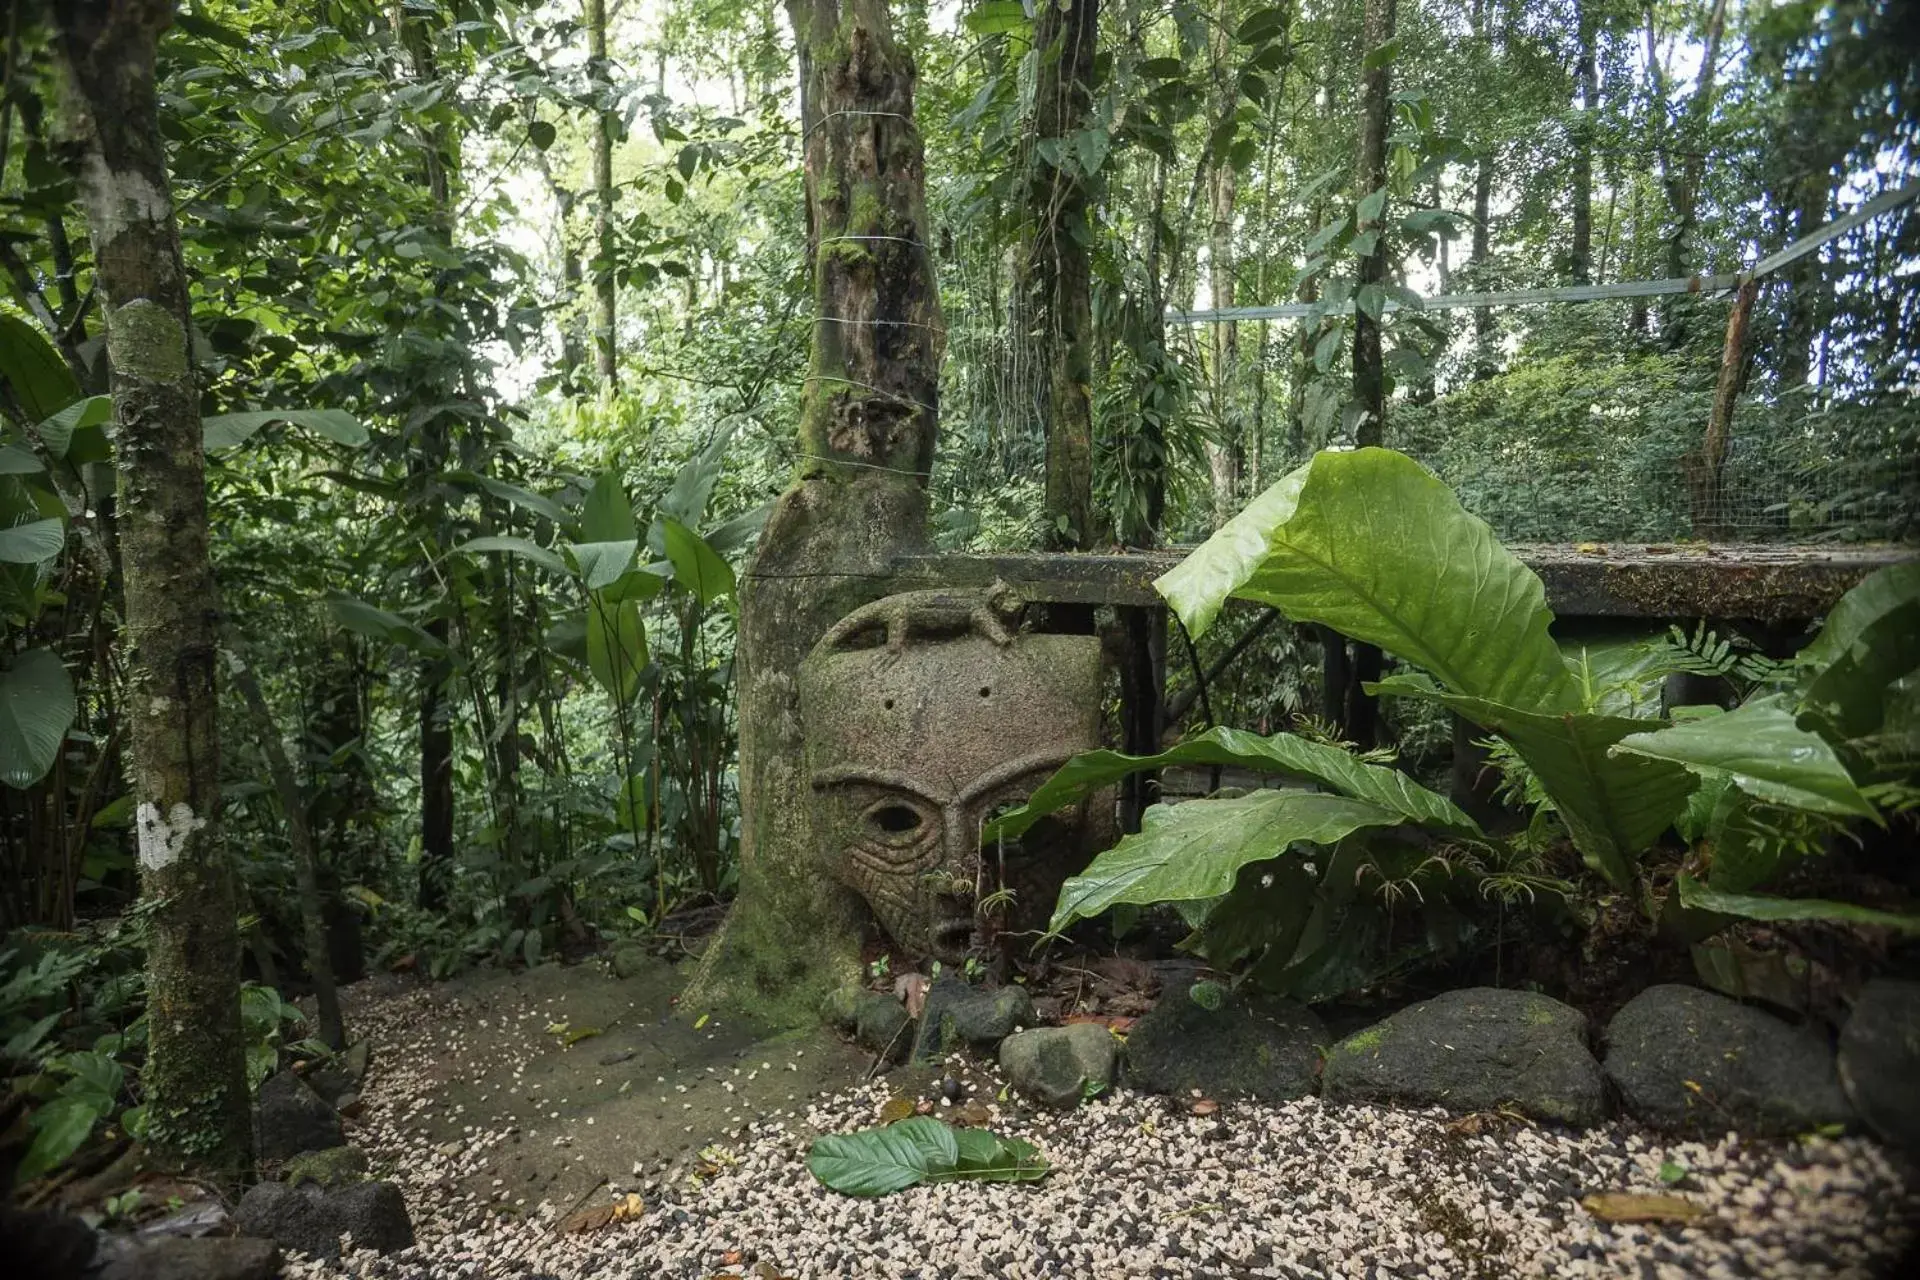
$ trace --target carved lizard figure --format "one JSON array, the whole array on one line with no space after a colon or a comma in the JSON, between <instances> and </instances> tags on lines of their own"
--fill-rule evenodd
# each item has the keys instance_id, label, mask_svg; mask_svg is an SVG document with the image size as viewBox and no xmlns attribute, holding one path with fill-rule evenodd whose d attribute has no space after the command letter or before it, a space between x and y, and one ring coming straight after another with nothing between
<instances>
[{"instance_id":1,"label":"carved lizard figure","mask_svg":"<svg viewBox=\"0 0 1920 1280\"><path fill-rule=\"evenodd\" d=\"M1012 643L1026 602L1006 582L997 580L984 589L966 590L939 588L894 594L856 609L834 625L822 639L824 647L839 648L863 633L883 628L888 651L901 653L912 635L952 636L976 632L1001 647Z\"/></svg>"}]
</instances>

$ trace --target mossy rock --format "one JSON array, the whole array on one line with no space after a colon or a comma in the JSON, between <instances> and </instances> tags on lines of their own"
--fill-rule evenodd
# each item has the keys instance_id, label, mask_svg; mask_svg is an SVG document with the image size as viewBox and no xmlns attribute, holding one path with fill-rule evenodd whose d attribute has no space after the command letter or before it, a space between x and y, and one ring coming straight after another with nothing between
<instances>
[{"instance_id":1,"label":"mossy rock","mask_svg":"<svg viewBox=\"0 0 1920 1280\"><path fill-rule=\"evenodd\" d=\"M304 1153L287 1161L282 1169L282 1180L295 1187L310 1183L329 1189L364 1181L369 1173L369 1162L364 1152L357 1148L343 1145L320 1151Z\"/></svg>"},{"instance_id":2,"label":"mossy rock","mask_svg":"<svg viewBox=\"0 0 1920 1280\"><path fill-rule=\"evenodd\" d=\"M1255 1097L1275 1102L1308 1096L1317 1090L1322 1048L1329 1039L1322 1023L1309 1009L1288 1000L1234 997L1212 1010L1193 1000L1184 990L1169 991L1128 1033L1125 1051L1127 1083L1143 1091L1181 1096L1195 1090L1212 1099Z\"/></svg>"},{"instance_id":3,"label":"mossy rock","mask_svg":"<svg viewBox=\"0 0 1920 1280\"><path fill-rule=\"evenodd\" d=\"M1536 1118L1584 1128L1599 1124L1606 1118L1605 1080L1589 1048L1585 1015L1539 994L1494 988L1473 988L1450 992L1412 1006L1338 1043L1328 1054L1323 1076L1324 1095L1331 1101L1436 1105L1463 1112L1513 1108Z\"/></svg>"}]
</instances>

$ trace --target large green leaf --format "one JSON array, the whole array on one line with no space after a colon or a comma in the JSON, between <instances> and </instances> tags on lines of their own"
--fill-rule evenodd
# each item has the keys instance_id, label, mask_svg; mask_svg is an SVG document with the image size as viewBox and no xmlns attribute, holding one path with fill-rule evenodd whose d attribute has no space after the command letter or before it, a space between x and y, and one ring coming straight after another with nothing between
<instances>
[{"instance_id":1,"label":"large green leaf","mask_svg":"<svg viewBox=\"0 0 1920 1280\"><path fill-rule=\"evenodd\" d=\"M1840 738L1859 738L1876 732L1885 723L1890 706L1889 689L1897 682L1920 668L1920 599L1902 602L1858 630L1851 645L1814 674L1803 691L1800 705Z\"/></svg>"},{"instance_id":2,"label":"large green leaf","mask_svg":"<svg viewBox=\"0 0 1920 1280\"><path fill-rule=\"evenodd\" d=\"M581 542L586 543L608 543L638 542L638 532L629 501L619 474L609 469L599 475L587 496L581 519Z\"/></svg>"},{"instance_id":3,"label":"large green leaf","mask_svg":"<svg viewBox=\"0 0 1920 1280\"><path fill-rule=\"evenodd\" d=\"M1829 613L1819 634L1798 654L1798 662L1816 671L1821 670L1844 655L1874 621L1900 607L1920 600L1920 560L1910 560L1877 570L1846 593Z\"/></svg>"},{"instance_id":4,"label":"large green leaf","mask_svg":"<svg viewBox=\"0 0 1920 1280\"><path fill-rule=\"evenodd\" d=\"M1502 704L1546 710L1579 710L1580 692L1548 631L1552 619L1539 578L1501 546L1485 522L1466 512L1450 489L1409 457L1386 449L1322 453L1264 493L1155 585L1193 634L1202 632L1229 596L1268 602L1295 620L1323 623L1353 638L1379 646L1427 670L1452 691Z\"/></svg>"},{"instance_id":5,"label":"large green leaf","mask_svg":"<svg viewBox=\"0 0 1920 1280\"><path fill-rule=\"evenodd\" d=\"M26 522L0 531L0 562L15 564L39 564L59 554L65 543L66 531L64 522L56 518L50 518Z\"/></svg>"},{"instance_id":6,"label":"large green leaf","mask_svg":"<svg viewBox=\"0 0 1920 1280\"><path fill-rule=\"evenodd\" d=\"M364 425L351 414L339 409L273 409L212 416L203 419L204 448L209 452L237 447L271 422L282 422L312 430L339 444L356 448L366 445L371 438Z\"/></svg>"},{"instance_id":7,"label":"large green leaf","mask_svg":"<svg viewBox=\"0 0 1920 1280\"><path fill-rule=\"evenodd\" d=\"M1035 1181L1046 1176L1050 1166L1031 1143L978 1129L956 1130L932 1117L911 1117L885 1126L846 1134L823 1135L815 1139L808 1156L808 1168L826 1187L863 1198L884 1195L921 1183L962 1180L1001 1182Z\"/></svg>"},{"instance_id":8,"label":"large green leaf","mask_svg":"<svg viewBox=\"0 0 1920 1280\"><path fill-rule=\"evenodd\" d=\"M668 490L660 499L658 513L689 526L698 525L705 515L712 491L723 469L727 451L734 436L746 418L736 416L723 422L701 448L681 466ZM667 549L662 545L655 550L664 555Z\"/></svg>"},{"instance_id":9,"label":"large green leaf","mask_svg":"<svg viewBox=\"0 0 1920 1280\"><path fill-rule=\"evenodd\" d=\"M36 1137L13 1175L17 1184L22 1185L55 1169L77 1151L90 1135L95 1124L112 1111L113 1099L87 1092L55 1097L38 1108L28 1122Z\"/></svg>"},{"instance_id":10,"label":"large green leaf","mask_svg":"<svg viewBox=\"0 0 1920 1280\"><path fill-rule=\"evenodd\" d=\"M831 1188L851 1195L869 1197L888 1194L919 1183L932 1170L952 1170L959 1161L959 1148L952 1128L932 1117L913 1117L876 1128L845 1134L828 1134L816 1139L808 1154L808 1167L815 1177Z\"/></svg>"},{"instance_id":11,"label":"large green leaf","mask_svg":"<svg viewBox=\"0 0 1920 1280\"><path fill-rule=\"evenodd\" d=\"M1663 637L1634 634L1610 636L1562 645L1563 656L1581 690L1583 710L1624 717L1659 717L1665 678L1673 669L1671 650Z\"/></svg>"},{"instance_id":12,"label":"large green leaf","mask_svg":"<svg viewBox=\"0 0 1920 1280\"><path fill-rule=\"evenodd\" d=\"M1612 755L1609 749L1627 736L1652 727L1650 721L1567 711L1555 713L1532 711L1444 691L1421 677L1400 675L1368 687L1374 691L1433 700L1503 737L1526 763L1557 810L1587 864L1617 887L1630 883L1635 859L1679 816L1697 781L1687 769L1657 760Z\"/></svg>"},{"instance_id":13,"label":"large green leaf","mask_svg":"<svg viewBox=\"0 0 1920 1280\"><path fill-rule=\"evenodd\" d=\"M1076 755L1034 790L1025 805L1000 817L983 831L983 841L1020 835L1042 817L1074 803L1095 789L1135 772L1178 765L1233 766L1309 779L1350 797L1366 800L1401 814L1403 820L1445 828L1466 835L1480 835L1477 824L1449 800L1421 786L1397 770L1364 763L1345 750L1283 733L1267 737L1220 726L1153 756L1131 756L1103 749Z\"/></svg>"},{"instance_id":14,"label":"large green leaf","mask_svg":"<svg viewBox=\"0 0 1920 1280\"><path fill-rule=\"evenodd\" d=\"M1676 887L1682 905L1760 921L1825 920L1890 928L1910 934L1920 934L1920 914L1890 912L1838 901L1818 899L1790 899L1765 895L1722 892L1709 888L1682 872L1677 878Z\"/></svg>"},{"instance_id":15,"label":"large green leaf","mask_svg":"<svg viewBox=\"0 0 1920 1280\"><path fill-rule=\"evenodd\" d=\"M589 666L595 679L607 693L623 704L632 700L639 688L641 674L648 661L647 639L638 605L631 600L608 604L597 597L590 599L587 626L587 649Z\"/></svg>"},{"instance_id":16,"label":"large green leaf","mask_svg":"<svg viewBox=\"0 0 1920 1280\"><path fill-rule=\"evenodd\" d=\"M1703 775L1725 774L1743 791L1765 801L1834 815L1878 818L1876 809L1862 794L1832 748L1821 736L1798 727L1794 711L1781 696L1757 698L1728 713L1678 724L1655 732L1634 732L1620 739L1614 751L1683 765Z\"/></svg>"},{"instance_id":17,"label":"large green leaf","mask_svg":"<svg viewBox=\"0 0 1920 1280\"><path fill-rule=\"evenodd\" d=\"M19 444L10 443L0 446L0 475L21 475L38 474L45 471L45 466L31 449Z\"/></svg>"},{"instance_id":18,"label":"large green leaf","mask_svg":"<svg viewBox=\"0 0 1920 1280\"><path fill-rule=\"evenodd\" d=\"M400 645L419 652L441 652L447 647L423 628L394 613L353 597L340 595L328 598L328 609L337 624L347 630Z\"/></svg>"},{"instance_id":19,"label":"large green leaf","mask_svg":"<svg viewBox=\"0 0 1920 1280\"><path fill-rule=\"evenodd\" d=\"M36 326L21 317L0 313L0 376L30 420L37 424L81 398L81 389L59 352Z\"/></svg>"},{"instance_id":20,"label":"large green leaf","mask_svg":"<svg viewBox=\"0 0 1920 1280\"><path fill-rule=\"evenodd\" d=\"M703 607L733 593L735 586L734 573L729 565L700 537L678 520L663 516L660 521L665 556L672 563L675 580L695 595Z\"/></svg>"},{"instance_id":21,"label":"large green leaf","mask_svg":"<svg viewBox=\"0 0 1920 1280\"><path fill-rule=\"evenodd\" d=\"M621 578L632 564L639 545L637 537L618 541L574 543L562 546L563 554L571 560L584 585L591 591L598 591L609 586Z\"/></svg>"},{"instance_id":22,"label":"large green leaf","mask_svg":"<svg viewBox=\"0 0 1920 1280\"><path fill-rule=\"evenodd\" d=\"M1094 917L1122 902L1141 905L1215 898L1229 891L1241 866L1282 856L1294 842L1330 844L1362 828L1392 826L1407 821L1403 814L1376 804L1340 796L1293 790L1274 790L1234 799L1212 799L1149 807L1140 830L1097 857L1082 875L1068 879L1062 888L1049 929L1057 933L1077 919Z\"/></svg>"},{"instance_id":23,"label":"large green leaf","mask_svg":"<svg viewBox=\"0 0 1920 1280\"><path fill-rule=\"evenodd\" d=\"M102 427L112 416L111 396L101 395L79 400L38 422L34 431L53 457L80 463L105 460L110 454Z\"/></svg>"},{"instance_id":24,"label":"large green leaf","mask_svg":"<svg viewBox=\"0 0 1920 1280\"><path fill-rule=\"evenodd\" d=\"M525 538L515 536L491 535L471 539L455 547L456 551L502 553L519 556L558 573L565 573L568 567L558 554Z\"/></svg>"},{"instance_id":25,"label":"large green leaf","mask_svg":"<svg viewBox=\"0 0 1920 1280\"><path fill-rule=\"evenodd\" d=\"M46 648L34 648L15 655L11 666L0 673L0 780L20 790L31 786L49 773L77 711L72 679L57 654Z\"/></svg>"}]
</instances>

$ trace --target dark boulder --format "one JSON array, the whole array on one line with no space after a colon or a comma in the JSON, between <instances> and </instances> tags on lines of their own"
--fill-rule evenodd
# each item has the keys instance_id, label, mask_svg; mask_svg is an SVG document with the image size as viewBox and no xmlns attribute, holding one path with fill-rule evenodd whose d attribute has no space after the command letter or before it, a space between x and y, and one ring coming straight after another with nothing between
<instances>
[{"instance_id":1,"label":"dark boulder","mask_svg":"<svg viewBox=\"0 0 1920 1280\"><path fill-rule=\"evenodd\" d=\"M1117 1042L1104 1024L1078 1023L1060 1027L1045 1027L1022 1031L1006 1038L1000 1045L999 1062L1012 1088L1030 1099L1052 1107L1073 1107L1086 1098L1100 1094L1112 1083L1117 1057Z\"/></svg>"},{"instance_id":2,"label":"dark boulder","mask_svg":"<svg viewBox=\"0 0 1920 1280\"><path fill-rule=\"evenodd\" d=\"M113 1251L113 1256L97 1274L97 1280L271 1280L281 1274L279 1247L270 1239L212 1237L169 1237L131 1242Z\"/></svg>"},{"instance_id":3,"label":"dark boulder","mask_svg":"<svg viewBox=\"0 0 1920 1280\"><path fill-rule=\"evenodd\" d=\"M911 1056L915 1062L933 1062L962 1047L990 1053L1009 1035L1021 1028L1034 1026L1037 1020L1031 996L1023 987L1011 986L993 989L973 988L956 977L943 976L928 990Z\"/></svg>"},{"instance_id":4,"label":"dark boulder","mask_svg":"<svg viewBox=\"0 0 1920 1280\"><path fill-rule=\"evenodd\" d=\"M393 1182L364 1182L329 1190L310 1184L297 1188L283 1182L264 1182L248 1190L235 1210L235 1221L245 1233L270 1239L283 1246L327 1259L341 1256L343 1235L352 1249L373 1249L385 1254L414 1244L413 1228L401 1192Z\"/></svg>"},{"instance_id":5,"label":"dark boulder","mask_svg":"<svg viewBox=\"0 0 1920 1280\"><path fill-rule=\"evenodd\" d=\"M1130 1086L1149 1092L1184 1096L1197 1089L1205 1098L1253 1098L1277 1101L1309 1096L1317 1090L1322 1051L1329 1038L1319 1018L1302 1005L1283 999L1233 996L1213 1010L1197 1002L1183 990L1170 990L1128 1033L1125 1049L1125 1079Z\"/></svg>"},{"instance_id":6,"label":"dark boulder","mask_svg":"<svg viewBox=\"0 0 1920 1280\"><path fill-rule=\"evenodd\" d=\"M1599 1124L1606 1118L1605 1084L1601 1069L1588 1048L1586 1019L1579 1011L1539 994L1495 988L1472 988L1447 993L1409 1007L1333 1046L1322 1075L1325 1095L1331 1101L1400 1103L1472 1112L1511 1107L1535 1118L1583 1127Z\"/></svg>"},{"instance_id":7,"label":"dark boulder","mask_svg":"<svg viewBox=\"0 0 1920 1280\"><path fill-rule=\"evenodd\" d=\"M1734 1130L1757 1135L1790 1136L1855 1118L1839 1080L1834 1053L1825 1035L1715 993L1685 985L1663 984L1646 990L1622 1007L1607 1026L1605 1067L1630 1115L1648 1124L1668 1131L1710 1134Z\"/></svg>"},{"instance_id":8,"label":"dark boulder","mask_svg":"<svg viewBox=\"0 0 1920 1280\"><path fill-rule=\"evenodd\" d=\"M343 1135L340 1119L328 1100L320 1096L304 1078L289 1070L274 1075L262 1084L257 1099L258 1156L263 1162L278 1163L305 1152L324 1150L342 1145Z\"/></svg>"},{"instance_id":9,"label":"dark boulder","mask_svg":"<svg viewBox=\"0 0 1920 1280\"><path fill-rule=\"evenodd\" d=\"M1844 1089L1864 1123L1885 1140L1920 1152L1920 982L1876 979L1865 985L1840 1036L1836 1068Z\"/></svg>"}]
</instances>

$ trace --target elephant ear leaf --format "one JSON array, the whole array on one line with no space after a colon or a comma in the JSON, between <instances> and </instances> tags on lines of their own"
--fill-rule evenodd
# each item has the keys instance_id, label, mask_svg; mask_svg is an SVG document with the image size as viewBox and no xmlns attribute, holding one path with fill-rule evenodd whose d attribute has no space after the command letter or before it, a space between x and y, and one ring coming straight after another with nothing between
<instances>
[{"instance_id":1,"label":"elephant ear leaf","mask_svg":"<svg viewBox=\"0 0 1920 1280\"><path fill-rule=\"evenodd\" d=\"M1609 749L1629 736L1652 726L1644 720L1574 712L1543 713L1453 693L1419 677L1400 675L1369 686L1370 691L1434 700L1505 739L1533 772L1588 865L1617 887L1631 882L1634 859L1679 817L1697 781L1685 767L1661 760L1614 756Z\"/></svg>"},{"instance_id":2,"label":"elephant ear leaf","mask_svg":"<svg viewBox=\"0 0 1920 1280\"><path fill-rule=\"evenodd\" d=\"M77 707L71 678L60 658L51 649L35 648L16 655L11 666L0 673L0 781L21 790L31 786L49 773L76 715Z\"/></svg>"},{"instance_id":3,"label":"elephant ear leaf","mask_svg":"<svg viewBox=\"0 0 1920 1280\"><path fill-rule=\"evenodd\" d=\"M1548 631L1552 618L1539 577L1502 546L1485 522L1467 512L1447 486L1410 458L1391 450L1367 448L1348 452L1323 452L1264 493L1155 585L1191 632L1206 628L1229 596L1272 604L1293 620L1322 623L1425 669L1453 692L1513 707L1576 711L1583 706L1579 687Z\"/></svg>"},{"instance_id":4,"label":"elephant ear leaf","mask_svg":"<svg viewBox=\"0 0 1920 1280\"><path fill-rule=\"evenodd\" d=\"M1842 817L1863 817L1879 821L1877 811L1860 790L1832 747L1820 736L1799 727L1795 713L1782 696L1757 698L1732 711L1650 732L1633 733L1619 740L1615 752L1676 763L1706 777L1727 776L1737 788L1765 802Z\"/></svg>"}]
</instances>

